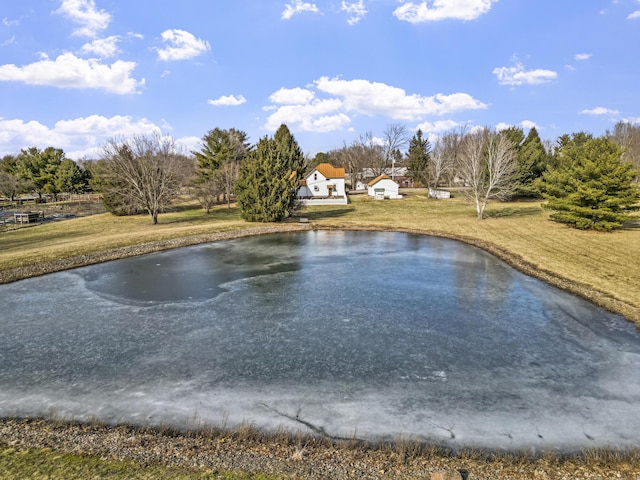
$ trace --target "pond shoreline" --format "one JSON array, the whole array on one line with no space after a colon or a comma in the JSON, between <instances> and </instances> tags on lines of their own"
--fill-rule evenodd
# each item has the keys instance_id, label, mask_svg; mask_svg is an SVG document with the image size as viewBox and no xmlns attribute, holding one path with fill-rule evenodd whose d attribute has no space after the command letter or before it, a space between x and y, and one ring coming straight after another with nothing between
<instances>
[{"instance_id":1,"label":"pond shoreline","mask_svg":"<svg viewBox=\"0 0 640 480\"><path fill-rule=\"evenodd\" d=\"M213 427L184 431L167 428L44 419L0 418L0 455L4 448L16 453L32 449L41 449L72 455L89 456L120 461L133 461L146 466L160 465L182 468L200 478L197 473L225 471L272 475L310 480L335 479L405 480L430 477L436 472L460 473L460 477L443 477L452 478L511 480L569 478L576 480L619 478L636 480L640 474L640 453L639 449L619 450L596 449L570 454L552 452L535 455L525 452L468 450L454 452L435 444L426 444L408 439L399 439L394 443L377 444L346 440L338 442L297 432L287 431L265 433L249 426L231 430Z\"/></svg>"},{"instance_id":2,"label":"pond shoreline","mask_svg":"<svg viewBox=\"0 0 640 480\"><path fill-rule=\"evenodd\" d=\"M0 285L60 271L151 253L200 244L258 235L315 230L374 231L385 231L424 235L450 239L477 247L499 258L520 272L543 281L558 288L577 295L612 313L620 314L640 328L640 309L618 299L609 293L594 288L588 285L573 281L525 260L519 255L486 241L439 231L432 231L413 229L384 228L379 226L367 227L346 227L326 225L320 226L304 223L285 223L281 225L267 226L210 234L182 237L120 248L51 261L42 262L37 264L0 271Z\"/></svg>"},{"instance_id":3,"label":"pond shoreline","mask_svg":"<svg viewBox=\"0 0 640 480\"><path fill-rule=\"evenodd\" d=\"M189 467L205 465L210 468L290 475L300 478L356 478L405 479L443 470L469 471L471 478L517 479L522 478L637 478L640 473L640 452L636 449L612 452L605 449L581 452L566 456L555 454L537 456L517 452L453 453L434 445L421 445L400 440L392 446L366 446L356 442L330 442L325 439L290 433L244 433L242 428L235 431L177 432L159 428L74 422L66 420L0 418L0 445L14 449L45 448L66 453L132 460L148 464L156 463ZM73 257L0 272L0 283L7 283L55 272L140 255L199 244L265 234L316 230L391 231L447 238L480 248L494 255L521 272L578 295L608 310L640 323L640 315L633 307L620 302L606 293L561 277L525 261L519 256L485 241L440 232L411 229L362 228L286 223L281 225L265 226L166 240ZM604 460L591 464L593 458Z\"/></svg>"}]
</instances>

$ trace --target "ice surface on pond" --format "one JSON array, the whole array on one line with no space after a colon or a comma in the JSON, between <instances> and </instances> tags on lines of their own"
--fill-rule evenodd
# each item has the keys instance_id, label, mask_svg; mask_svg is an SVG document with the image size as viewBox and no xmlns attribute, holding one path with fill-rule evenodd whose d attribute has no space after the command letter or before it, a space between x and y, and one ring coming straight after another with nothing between
<instances>
[{"instance_id":1,"label":"ice surface on pond","mask_svg":"<svg viewBox=\"0 0 640 480\"><path fill-rule=\"evenodd\" d=\"M453 241L401 233L335 232L321 231L237 239L116 261L0 286L3 308L0 323L0 416L45 416L152 424L167 423L186 428L202 423L233 425L248 422L267 429L283 427L341 437L387 438L408 437L446 442L451 445L503 448L572 449L594 446L635 447L640 439L640 335L631 324L582 300L519 273L485 252Z\"/></svg>"}]
</instances>

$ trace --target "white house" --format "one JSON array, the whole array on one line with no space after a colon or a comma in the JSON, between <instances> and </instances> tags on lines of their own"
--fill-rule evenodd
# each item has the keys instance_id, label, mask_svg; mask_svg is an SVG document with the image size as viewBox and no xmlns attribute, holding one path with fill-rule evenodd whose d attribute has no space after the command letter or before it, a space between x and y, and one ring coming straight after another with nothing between
<instances>
[{"instance_id":1,"label":"white house","mask_svg":"<svg viewBox=\"0 0 640 480\"><path fill-rule=\"evenodd\" d=\"M347 204L347 199L345 181L345 169L342 167L335 167L328 163L321 163L303 180L301 181L297 196L304 204L321 204L334 203Z\"/></svg>"},{"instance_id":2,"label":"white house","mask_svg":"<svg viewBox=\"0 0 640 480\"><path fill-rule=\"evenodd\" d=\"M400 199L403 197L399 193L399 185L387 175L384 174L377 177L368 183L368 195L373 197L376 199L382 199L386 198L393 199Z\"/></svg>"}]
</instances>

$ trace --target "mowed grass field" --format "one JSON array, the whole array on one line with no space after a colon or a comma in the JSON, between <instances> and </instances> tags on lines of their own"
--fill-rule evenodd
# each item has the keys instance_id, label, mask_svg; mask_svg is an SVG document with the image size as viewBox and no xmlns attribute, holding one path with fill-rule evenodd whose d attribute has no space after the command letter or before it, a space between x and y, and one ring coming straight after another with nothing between
<instances>
[{"instance_id":1,"label":"mowed grass field","mask_svg":"<svg viewBox=\"0 0 640 480\"><path fill-rule=\"evenodd\" d=\"M446 200L430 200L423 190L405 191L403 200L376 201L365 195L353 195L348 205L306 207L282 224L260 224L243 222L236 207L217 206L208 215L193 202L184 201L171 211L160 215L158 225L152 225L148 216L118 217L108 214L93 215L0 232L0 272L96 253L154 242L167 242L166 248L172 246L170 240L188 238L190 242L205 241L212 235L230 232L241 234L261 233L267 227L297 227L299 217L306 217L313 228L401 230L455 238L481 247L499 256L526 273L535 275L549 282L577 293L640 324L640 215L622 229L609 233L576 230L549 220L549 213L541 207L541 202L526 202L490 203L484 220L478 220L473 207L460 197Z\"/></svg>"}]
</instances>

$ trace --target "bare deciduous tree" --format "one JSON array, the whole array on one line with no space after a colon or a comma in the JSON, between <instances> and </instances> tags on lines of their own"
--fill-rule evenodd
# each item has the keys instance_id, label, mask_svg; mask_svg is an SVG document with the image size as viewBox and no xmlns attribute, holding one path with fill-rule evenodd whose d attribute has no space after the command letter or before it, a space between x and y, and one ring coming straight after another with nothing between
<instances>
[{"instance_id":1,"label":"bare deciduous tree","mask_svg":"<svg viewBox=\"0 0 640 480\"><path fill-rule=\"evenodd\" d=\"M463 139L467 133L467 126L463 125L456 129L450 131L446 133L440 138L443 145L443 155L451 165L451 169L446 172L448 184L451 185L454 183L455 176L459 171L459 161L462 144Z\"/></svg>"},{"instance_id":2,"label":"bare deciduous tree","mask_svg":"<svg viewBox=\"0 0 640 480\"><path fill-rule=\"evenodd\" d=\"M237 180L240 168L240 162L237 157L233 160L224 162L217 171L215 175L216 180L221 187L227 201L227 208L230 208L231 203L231 199L236 181Z\"/></svg>"},{"instance_id":3,"label":"bare deciduous tree","mask_svg":"<svg viewBox=\"0 0 640 480\"><path fill-rule=\"evenodd\" d=\"M349 145L344 144L342 148L329 152L329 155L335 158L340 164L344 165L351 181L351 188L355 189L358 180L363 181L368 176L377 176L384 172L385 168L384 156L381 145L377 144L370 131L365 134L361 135Z\"/></svg>"},{"instance_id":4,"label":"bare deciduous tree","mask_svg":"<svg viewBox=\"0 0 640 480\"><path fill-rule=\"evenodd\" d=\"M217 204L220 196L223 192L222 186L218 178L214 177L212 178L198 182L192 187L193 196L198 200L204 210L209 214L212 207Z\"/></svg>"},{"instance_id":5,"label":"bare deciduous tree","mask_svg":"<svg viewBox=\"0 0 640 480\"><path fill-rule=\"evenodd\" d=\"M384 155L385 169L391 167L392 178L395 178L395 158L399 153L401 156L401 151L407 144L409 140L409 135L405 125L396 123L392 123L387 125L383 133L383 139L384 143L382 147Z\"/></svg>"},{"instance_id":6,"label":"bare deciduous tree","mask_svg":"<svg viewBox=\"0 0 640 480\"><path fill-rule=\"evenodd\" d=\"M607 137L623 148L623 158L626 160L631 162L638 173L635 181L640 184L640 124L633 124L626 121L619 121L614 127L613 132L606 131Z\"/></svg>"},{"instance_id":7,"label":"bare deciduous tree","mask_svg":"<svg viewBox=\"0 0 640 480\"><path fill-rule=\"evenodd\" d=\"M386 172L389 164L385 155L385 149L373 135L371 132L367 132L358 137L353 144L356 148L364 165L363 169L370 171L371 176L376 177Z\"/></svg>"},{"instance_id":8,"label":"bare deciduous tree","mask_svg":"<svg viewBox=\"0 0 640 480\"><path fill-rule=\"evenodd\" d=\"M447 151L443 139L438 139L435 144L430 153L430 160L427 168L428 188L429 186L430 195L437 199L436 192L443 178L453 170L454 161L454 157L447 155Z\"/></svg>"},{"instance_id":9,"label":"bare deciduous tree","mask_svg":"<svg viewBox=\"0 0 640 480\"><path fill-rule=\"evenodd\" d=\"M463 138L459 161L459 174L464 180L468 187L465 191L475 205L478 219L482 219L488 201L492 198L504 199L510 195L515 187L514 179L517 172L517 159L513 144L508 137L490 129L486 128L468 134Z\"/></svg>"},{"instance_id":10,"label":"bare deciduous tree","mask_svg":"<svg viewBox=\"0 0 640 480\"><path fill-rule=\"evenodd\" d=\"M124 202L146 211L151 216L153 225L158 223L158 216L171 202L177 195L182 177L182 156L178 153L173 139L156 134L154 135L137 135L129 138L110 139L102 148L102 158L101 167L97 172L101 178L100 184L104 194L121 198Z\"/></svg>"}]
</instances>

